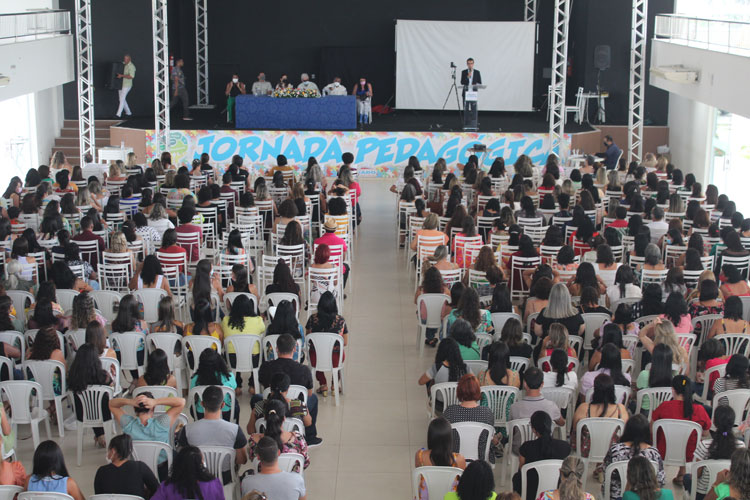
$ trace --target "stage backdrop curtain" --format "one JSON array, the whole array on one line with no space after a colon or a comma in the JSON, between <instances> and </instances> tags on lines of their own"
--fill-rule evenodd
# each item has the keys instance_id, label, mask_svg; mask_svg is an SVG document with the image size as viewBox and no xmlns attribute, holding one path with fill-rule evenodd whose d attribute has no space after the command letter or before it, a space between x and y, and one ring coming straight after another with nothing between
<instances>
[{"instance_id":1,"label":"stage backdrop curtain","mask_svg":"<svg viewBox=\"0 0 750 500\"><path fill-rule=\"evenodd\" d=\"M475 61L475 68L481 72L482 82L489 87L479 92L479 111L532 111L535 28L535 22L475 22L398 20L396 27L396 102L397 108L416 109L441 109L451 86L450 62L457 64L456 78L461 99L460 73L466 66L466 59L472 57ZM451 95L446 109L456 109L456 97Z\"/></svg>"}]
</instances>

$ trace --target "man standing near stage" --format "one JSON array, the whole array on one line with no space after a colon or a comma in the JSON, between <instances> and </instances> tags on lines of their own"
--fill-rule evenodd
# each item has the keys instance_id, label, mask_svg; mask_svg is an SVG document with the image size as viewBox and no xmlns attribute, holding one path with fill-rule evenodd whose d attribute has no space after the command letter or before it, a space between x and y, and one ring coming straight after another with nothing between
<instances>
[{"instance_id":1,"label":"man standing near stage","mask_svg":"<svg viewBox=\"0 0 750 500\"><path fill-rule=\"evenodd\" d=\"M617 163L623 151L614 143L613 139L610 135L606 135L604 139L604 145L606 149L605 153L597 153L598 157L604 158L604 163L608 171L617 168Z\"/></svg>"},{"instance_id":2,"label":"man standing near stage","mask_svg":"<svg viewBox=\"0 0 750 500\"><path fill-rule=\"evenodd\" d=\"M117 78L122 79L122 88L118 91L119 99L119 106L116 114L117 118L120 118L123 110L123 108L127 116L133 116L126 100L127 95L132 88L134 78L136 69L129 54L125 54L123 58L123 66L124 64L123 72L117 74Z\"/></svg>"},{"instance_id":3,"label":"man standing near stage","mask_svg":"<svg viewBox=\"0 0 750 500\"><path fill-rule=\"evenodd\" d=\"M262 96L269 95L273 92L273 88L270 82L266 81L266 77L265 73L261 72L258 76L258 81L254 82L251 90L253 95L258 96Z\"/></svg>"},{"instance_id":4,"label":"man standing near stage","mask_svg":"<svg viewBox=\"0 0 750 500\"><path fill-rule=\"evenodd\" d=\"M464 100L467 89L466 87L471 87L474 85L482 85L481 73L477 70L474 69L474 61L472 57L467 60L467 69L462 70L460 83L464 87L462 91L462 98ZM475 106L476 106L476 102L474 102L469 104ZM470 92L474 88L469 88Z\"/></svg>"},{"instance_id":5,"label":"man standing near stage","mask_svg":"<svg viewBox=\"0 0 750 500\"><path fill-rule=\"evenodd\" d=\"M185 83L185 76L183 71L184 61L181 57L176 62L171 74L173 97L170 107L171 109L179 101L181 102L183 110L183 120L193 120L189 115L189 99Z\"/></svg>"},{"instance_id":6,"label":"man standing near stage","mask_svg":"<svg viewBox=\"0 0 750 500\"><path fill-rule=\"evenodd\" d=\"M301 73L301 83L297 86L298 90L315 90L316 95L320 96L320 92L318 87L315 83L310 81L308 73Z\"/></svg>"}]
</instances>

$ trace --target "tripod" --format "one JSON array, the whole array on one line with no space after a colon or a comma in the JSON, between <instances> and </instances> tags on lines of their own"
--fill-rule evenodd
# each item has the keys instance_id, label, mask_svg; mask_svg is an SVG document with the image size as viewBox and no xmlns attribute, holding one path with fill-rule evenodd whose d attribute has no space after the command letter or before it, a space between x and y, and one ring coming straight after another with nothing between
<instances>
[{"instance_id":1,"label":"tripod","mask_svg":"<svg viewBox=\"0 0 750 500\"><path fill-rule=\"evenodd\" d=\"M451 63L451 71L452 85L449 90L443 105L440 112L439 118L441 117L451 97L451 93L455 94L457 105L457 110L459 114L460 119L462 111L457 89L456 76L456 68L455 64ZM442 128L443 124L438 121L435 125L436 128Z\"/></svg>"}]
</instances>

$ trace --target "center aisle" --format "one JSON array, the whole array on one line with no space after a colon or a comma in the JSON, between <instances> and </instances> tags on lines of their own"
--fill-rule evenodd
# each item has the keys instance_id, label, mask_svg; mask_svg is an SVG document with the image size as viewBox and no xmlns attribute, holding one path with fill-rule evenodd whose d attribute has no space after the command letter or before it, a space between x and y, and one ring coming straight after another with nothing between
<instances>
[{"instance_id":1,"label":"center aisle","mask_svg":"<svg viewBox=\"0 0 750 500\"><path fill-rule=\"evenodd\" d=\"M397 250L395 240L395 196L388 190L393 181L366 180L362 182L363 195L360 201L363 214L363 226L356 240L353 276L353 291L349 291L344 313L350 333L346 355L345 380L346 395L341 399L341 406L336 409L332 396L320 399L318 422L319 434L324 440L323 445L310 449L311 465L304 474L310 499L364 500L388 498L411 499L411 475L415 450L425 445L428 420L425 391L416 382L434 356L434 350L427 348L421 362L415 349L416 329L413 300L414 294L413 283L408 276L403 253Z\"/></svg>"}]
</instances>

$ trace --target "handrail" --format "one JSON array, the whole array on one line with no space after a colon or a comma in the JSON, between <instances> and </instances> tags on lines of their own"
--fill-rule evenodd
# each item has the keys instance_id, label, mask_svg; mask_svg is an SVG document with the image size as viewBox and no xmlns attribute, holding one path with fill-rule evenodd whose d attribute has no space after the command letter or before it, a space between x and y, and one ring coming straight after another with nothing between
<instances>
[{"instance_id":1,"label":"handrail","mask_svg":"<svg viewBox=\"0 0 750 500\"><path fill-rule=\"evenodd\" d=\"M25 41L71 33L71 27L70 12L63 10L42 10L8 14L0 14L0 43L11 43Z\"/></svg>"},{"instance_id":2,"label":"handrail","mask_svg":"<svg viewBox=\"0 0 750 500\"><path fill-rule=\"evenodd\" d=\"M737 21L727 20L708 19L676 14L656 15L654 35L656 40L664 40L683 45L743 56L750 56L750 23Z\"/></svg>"}]
</instances>

